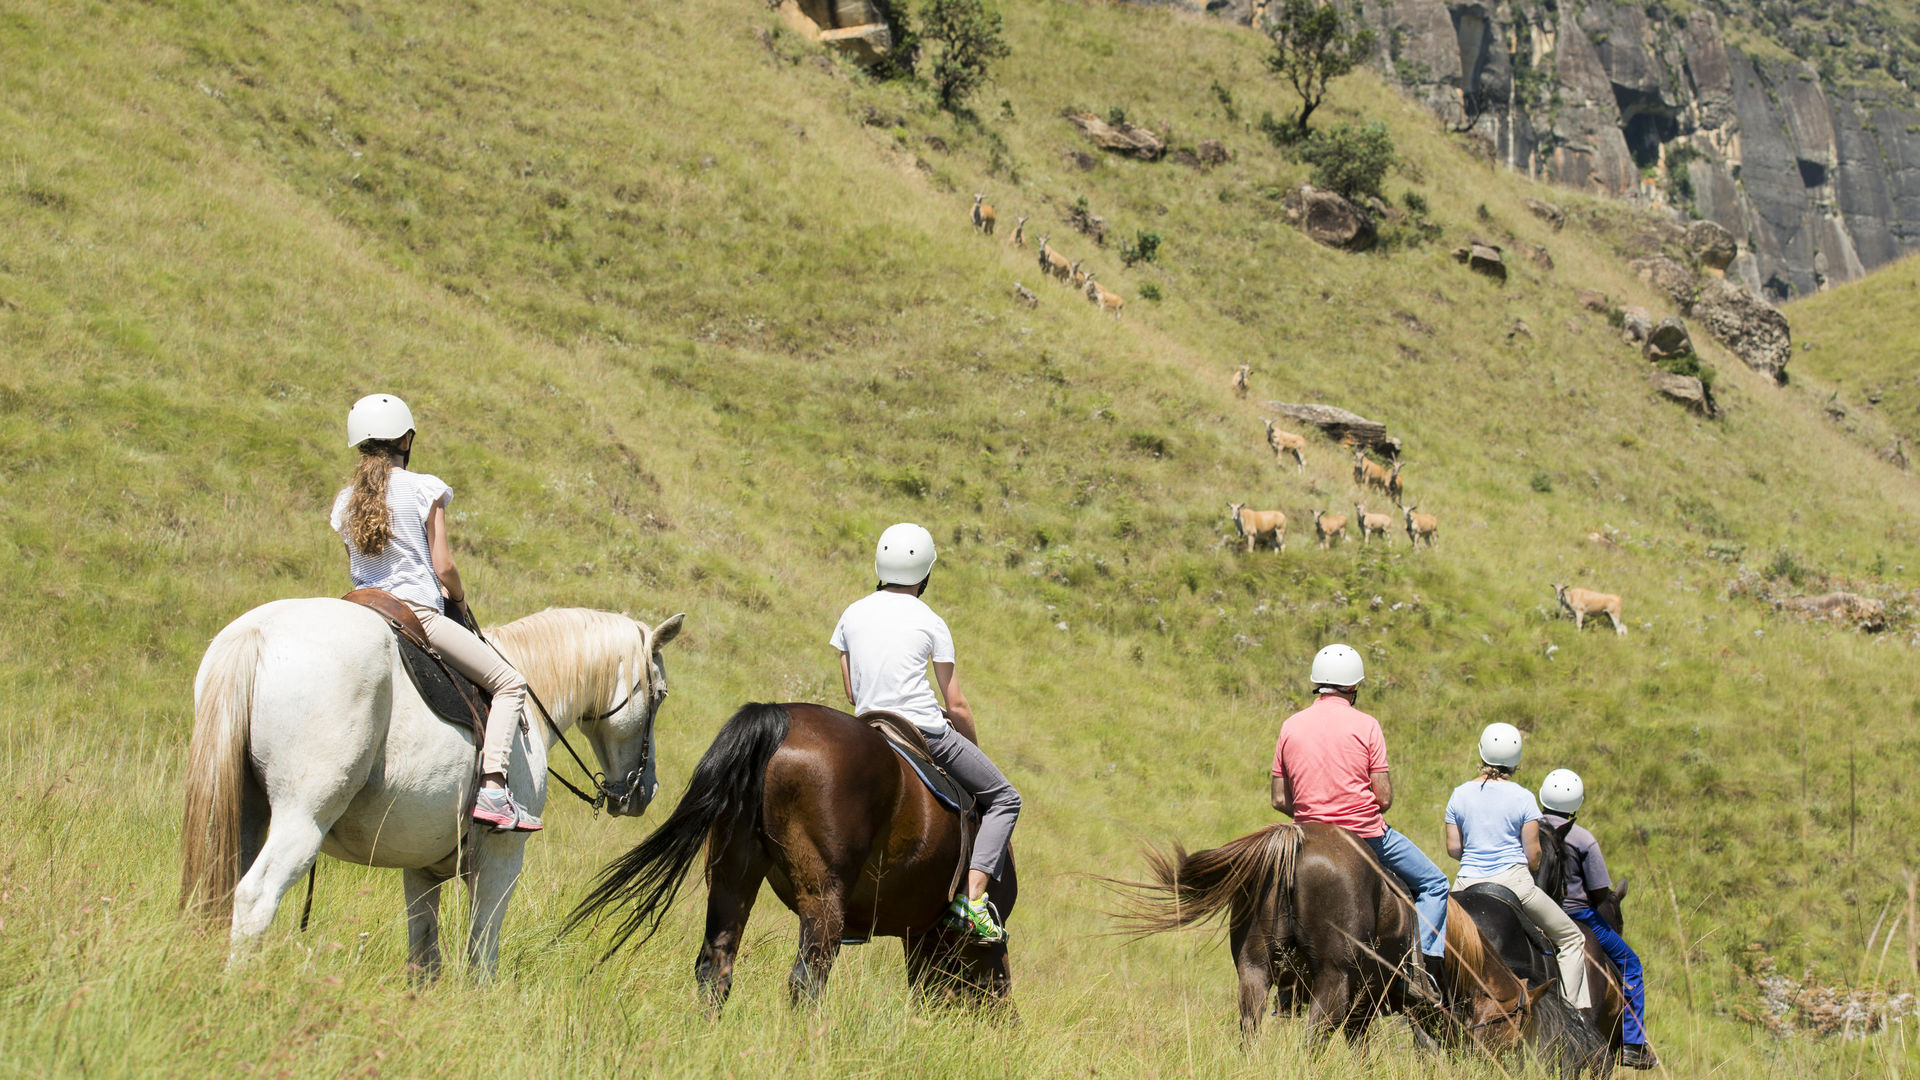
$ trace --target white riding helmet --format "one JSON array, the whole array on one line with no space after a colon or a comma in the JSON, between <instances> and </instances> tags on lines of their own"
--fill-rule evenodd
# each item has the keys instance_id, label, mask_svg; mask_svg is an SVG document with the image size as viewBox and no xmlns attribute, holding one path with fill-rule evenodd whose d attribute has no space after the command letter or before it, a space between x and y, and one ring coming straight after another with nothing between
<instances>
[{"instance_id":1,"label":"white riding helmet","mask_svg":"<svg viewBox=\"0 0 1920 1080\"><path fill-rule=\"evenodd\" d=\"M1576 813L1584 803L1584 785L1580 776L1571 770L1562 768L1551 771L1545 778L1539 790L1539 801L1546 809L1565 814Z\"/></svg>"},{"instance_id":2,"label":"white riding helmet","mask_svg":"<svg viewBox=\"0 0 1920 1080\"><path fill-rule=\"evenodd\" d=\"M410 410L403 400L391 395L377 394L364 397L352 405L347 422L349 447L357 447L368 439L392 440L401 438L416 428Z\"/></svg>"},{"instance_id":3,"label":"white riding helmet","mask_svg":"<svg viewBox=\"0 0 1920 1080\"><path fill-rule=\"evenodd\" d=\"M934 540L929 531L914 523L898 523L886 529L878 542L875 560L875 572L878 580L886 584L910 586L916 585L927 578L936 559Z\"/></svg>"},{"instance_id":4,"label":"white riding helmet","mask_svg":"<svg viewBox=\"0 0 1920 1080\"><path fill-rule=\"evenodd\" d=\"M1512 770L1518 767L1522 756L1522 734L1515 726L1505 723L1495 723L1487 726L1480 738L1478 746L1481 759L1485 764Z\"/></svg>"},{"instance_id":5,"label":"white riding helmet","mask_svg":"<svg viewBox=\"0 0 1920 1080\"><path fill-rule=\"evenodd\" d=\"M1364 661L1357 651L1345 644L1335 644L1324 647L1315 655L1311 669L1311 680L1315 686L1329 686L1348 687L1356 685L1364 680Z\"/></svg>"}]
</instances>

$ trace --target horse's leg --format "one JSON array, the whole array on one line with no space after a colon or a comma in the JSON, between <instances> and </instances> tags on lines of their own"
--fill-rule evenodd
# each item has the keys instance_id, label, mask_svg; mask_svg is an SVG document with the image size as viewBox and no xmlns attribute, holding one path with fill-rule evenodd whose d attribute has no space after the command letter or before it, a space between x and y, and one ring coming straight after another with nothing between
<instances>
[{"instance_id":1,"label":"horse's leg","mask_svg":"<svg viewBox=\"0 0 1920 1080\"><path fill-rule=\"evenodd\" d=\"M1352 977L1345 963L1332 958L1319 958L1311 987L1311 1005L1308 1016L1310 1042L1317 1049L1324 1046L1330 1038L1334 1027L1349 1022L1352 1003Z\"/></svg>"},{"instance_id":2,"label":"horse's leg","mask_svg":"<svg viewBox=\"0 0 1920 1080\"><path fill-rule=\"evenodd\" d=\"M276 813L270 832L257 857L235 888L229 963L238 961L270 925L281 900L292 885L312 867L327 829L338 814L330 815L324 825L305 813Z\"/></svg>"},{"instance_id":3,"label":"horse's leg","mask_svg":"<svg viewBox=\"0 0 1920 1080\"><path fill-rule=\"evenodd\" d=\"M757 836L740 829L725 852L708 867L709 895L705 932L695 967L696 980L711 1015L717 1015L730 994L735 960L746 926L769 864Z\"/></svg>"},{"instance_id":4,"label":"horse's leg","mask_svg":"<svg viewBox=\"0 0 1920 1080\"><path fill-rule=\"evenodd\" d=\"M1250 1044L1257 1034L1272 991L1273 943L1264 918L1257 911L1237 920L1231 931L1231 951L1239 978L1240 1027L1243 1045Z\"/></svg>"},{"instance_id":5,"label":"horse's leg","mask_svg":"<svg viewBox=\"0 0 1920 1080\"><path fill-rule=\"evenodd\" d=\"M408 868L402 871L409 939L408 966L415 979L422 982L430 982L438 977L441 965L441 953L439 943L439 915L443 884L450 878L433 870L424 868Z\"/></svg>"},{"instance_id":6,"label":"horse's leg","mask_svg":"<svg viewBox=\"0 0 1920 1080\"><path fill-rule=\"evenodd\" d=\"M473 844L474 870L471 889L472 911L467 953L476 981L484 982L491 978L497 962L501 928L506 910L518 882L524 857L525 833L514 832L491 834L481 827Z\"/></svg>"},{"instance_id":7,"label":"horse's leg","mask_svg":"<svg viewBox=\"0 0 1920 1080\"><path fill-rule=\"evenodd\" d=\"M844 929L844 902L837 888L798 897L796 905L800 919L800 941L798 955L789 979L791 1002L796 1005L816 1000L823 991L839 949Z\"/></svg>"}]
</instances>

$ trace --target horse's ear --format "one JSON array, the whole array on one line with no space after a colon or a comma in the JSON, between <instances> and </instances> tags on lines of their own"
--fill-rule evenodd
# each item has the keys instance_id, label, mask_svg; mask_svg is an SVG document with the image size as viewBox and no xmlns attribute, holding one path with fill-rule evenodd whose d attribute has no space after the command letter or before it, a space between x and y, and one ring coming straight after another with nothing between
<instances>
[{"instance_id":1,"label":"horse's ear","mask_svg":"<svg viewBox=\"0 0 1920 1080\"><path fill-rule=\"evenodd\" d=\"M1624 901L1628 892L1628 880L1623 876L1614 891L1614 896L1617 901Z\"/></svg>"},{"instance_id":2,"label":"horse's ear","mask_svg":"<svg viewBox=\"0 0 1920 1080\"><path fill-rule=\"evenodd\" d=\"M1557 976L1546 981L1536 988L1530 987L1527 980L1521 980L1521 984L1526 997L1526 1007L1530 1009L1559 981Z\"/></svg>"},{"instance_id":3,"label":"horse's ear","mask_svg":"<svg viewBox=\"0 0 1920 1080\"><path fill-rule=\"evenodd\" d=\"M654 650L658 651L673 640L681 630L685 616L685 612L675 614L654 628L652 645Z\"/></svg>"}]
</instances>

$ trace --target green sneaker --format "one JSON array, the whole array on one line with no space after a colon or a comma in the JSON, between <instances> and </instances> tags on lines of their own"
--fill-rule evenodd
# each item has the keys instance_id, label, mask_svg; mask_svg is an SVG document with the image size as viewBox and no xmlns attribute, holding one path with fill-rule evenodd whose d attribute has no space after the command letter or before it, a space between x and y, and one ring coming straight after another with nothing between
<instances>
[{"instance_id":1,"label":"green sneaker","mask_svg":"<svg viewBox=\"0 0 1920 1080\"><path fill-rule=\"evenodd\" d=\"M974 942L985 944L999 943L1007 939L1006 931L998 922L989 904L985 901L974 902L964 897L956 897L948 908L943 921L948 927L967 931Z\"/></svg>"}]
</instances>

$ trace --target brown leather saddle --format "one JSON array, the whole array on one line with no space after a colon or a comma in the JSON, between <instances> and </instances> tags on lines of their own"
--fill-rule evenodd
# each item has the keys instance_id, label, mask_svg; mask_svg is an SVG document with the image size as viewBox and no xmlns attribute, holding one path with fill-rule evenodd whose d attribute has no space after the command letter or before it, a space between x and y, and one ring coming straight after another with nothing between
<instances>
[{"instance_id":1,"label":"brown leather saddle","mask_svg":"<svg viewBox=\"0 0 1920 1080\"><path fill-rule=\"evenodd\" d=\"M366 607L381 615L395 633L404 667L420 695L434 713L450 723L467 727L473 732L476 748L484 741L486 719L491 700L491 694L450 667L427 642L423 627L414 611L404 602L385 590L357 588L341 598Z\"/></svg>"},{"instance_id":2,"label":"brown leather saddle","mask_svg":"<svg viewBox=\"0 0 1920 1080\"><path fill-rule=\"evenodd\" d=\"M933 760L924 736L916 725L898 714L884 711L870 711L857 717L880 733L894 752L900 756L942 806L958 816L961 833L960 858L949 893L956 892L964 881L972 857L974 829L978 819L975 797Z\"/></svg>"}]
</instances>

